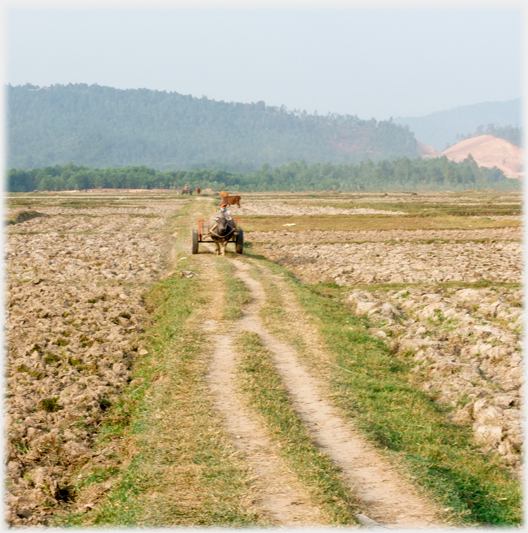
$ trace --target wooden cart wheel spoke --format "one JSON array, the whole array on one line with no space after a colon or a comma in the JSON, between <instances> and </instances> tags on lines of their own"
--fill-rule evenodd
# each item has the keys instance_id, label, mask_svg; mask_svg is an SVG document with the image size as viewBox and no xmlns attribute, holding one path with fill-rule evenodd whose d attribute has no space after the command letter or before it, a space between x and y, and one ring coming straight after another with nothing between
<instances>
[{"instance_id":1,"label":"wooden cart wheel spoke","mask_svg":"<svg viewBox=\"0 0 528 533\"><path fill-rule=\"evenodd\" d=\"M243 230L239 229L237 234L236 236L236 240L235 249L237 254L242 254L243 252Z\"/></svg>"},{"instance_id":2,"label":"wooden cart wheel spoke","mask_svg":"<svg viewBox=\"0 0 528 533\"><path fill-rule=\"evenodd\" d=\"M192 254L198 254L198 247L199 239L198 232L196 229L192 229L191 232Z\"/></svg>"}]
</instances>

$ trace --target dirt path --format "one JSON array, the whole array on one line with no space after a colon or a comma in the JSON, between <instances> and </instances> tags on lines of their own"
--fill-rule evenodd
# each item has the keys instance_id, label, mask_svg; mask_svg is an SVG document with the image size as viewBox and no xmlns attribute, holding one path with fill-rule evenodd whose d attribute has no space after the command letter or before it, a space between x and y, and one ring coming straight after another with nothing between
<instances>
[{"instance_id":1,"label":"dirt path","mask_svg":"<svg viewBox=\"0 0 528 533\"><path fill-rule=\"evenodd\" d=\"M296 526L321 525L325 523L319 509L310 503L306 491L289 471L275 446L260 423L247 407L236 389L235 378L237 363L234 348L232 344L233 331L226 332L226 325L222 320L209 319L203 323L203 329L211 334L211 340L215 347L207 380L215 399L216 407L233 439L233 443L236 448L249 463L254 473L253 483L257 498L256 504L277 526L288 527ZM222 292L217 292L215 296L216 301L212 308L221 309L223 296Z\"/></svg>"},{"instance_id":2,"label":"dirt path","mask_svg":"<svg viewBox=\"0 0 528 533\"><path fill-rule=\"evenodd\" d=\"M274 361L298 413L306 424L314 438L314 442L334 460L344 471L350 484L363 502L365 514L386 527L405 528L429 528L443 526L436 517L438 511L414 490L404 478L400 476L382 456L340 416L336 409L326 400L328 393L324 388L299 362L293 349L279 341L264 328L259 317L259 310L265 301L265 294L261 284L247 274L248 265L233 259L239 277L251 291L252 301L246 308L238 328L257 333L266 347L274 354Z\"/></svg>"},{"instance_id":3,"label":"dirt path","mask_svg":"<svg viewBox=\"0 0 528 533\"><path fill-rule=\"evenodd\" d=\"M239 323L230 326L223 321L219 313L213 311L208 319L201 325L208 334L215 348L207 377L208 385L214 396L216 408L233 440L234 446L249 464L254 474L253 486L256 496L255 504L276 525L282 527L305 526L320 526L326 524L319 508L310 503L309 495L290 471L281 457L276 446L269 437L260 422L246 405L243 398L237 391L235 379L237 363L236 352L231 341L239 328ZM215 260L214 245L202 244L201 248L211 253L195 256L196 261L207 266L206 275L212 286L222 286L216 269L209 268ZM211 310L222 310L224 293L216 290ZM199 197L195 200L207 200Z\"/></svg>"}]
</instances>

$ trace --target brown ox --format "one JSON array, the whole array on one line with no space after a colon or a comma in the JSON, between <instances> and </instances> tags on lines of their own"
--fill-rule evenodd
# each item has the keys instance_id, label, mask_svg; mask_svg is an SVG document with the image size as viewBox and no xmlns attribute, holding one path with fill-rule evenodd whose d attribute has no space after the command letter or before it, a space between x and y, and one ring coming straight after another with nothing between
<instances>
[{"instance_id":1,"label":"brown ox","mask_svg":"<svg viewBox=\"0 0 528 533\"><path fill-rule=\"evenodd\" d=\"M199 196L201 192L201 189L198 187L197 187L195 192L197 192L195 193Z\"/></svg>"},{"instance_id":2,"label":"brown ox","mask_svg":"<svg viewBox=\"0 0 528 533\"><path fill-rule=\"evenodd\" d=\"M224 198L229 196L229 193L225 191L221 191L220 194L221 198Z\"/></svg>"},{"instance_id":3,"label":"brown ox","mask_svg":"<svg viewBox=\"0 0 528 533\"><path fill-rule=\"evenodd\" d=\"M222 202L227 204L228 205L238 205L236 206L240 208L240 201L241 197L239 196L226 196L225 198L224 196Z\"/></svg>"}]
</instances>

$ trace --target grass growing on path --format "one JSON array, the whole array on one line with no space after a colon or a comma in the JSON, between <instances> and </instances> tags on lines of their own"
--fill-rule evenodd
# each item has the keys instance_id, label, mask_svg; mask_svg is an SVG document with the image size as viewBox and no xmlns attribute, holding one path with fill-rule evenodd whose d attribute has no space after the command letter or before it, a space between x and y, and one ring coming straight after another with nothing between
<instances>
[{"instance_id":1,"label":"grass growing on path","mask_svg":"<svg viewBox=\"0 0 528 533\"><path fill-rule=\"evenodd\" d=\"M238 456L217 415L205 380L212 348L199 327L208 316L211 299L210 284L199 264L186 261L198 273L197 277L182 280L177 273L155 284L145 296L152 322L143 337L148 354L140 358L133 367L132 381L123 394L120 402L109 409L109 415L100 432L96 449L108 456L114 455L114 461L102 465L90 464L83 468L74 488L80 502L91 503L92 509L74 508L56 519L55 526L129 526L152 527L201 526L227 526L234 527L268 525L268 521L255 510L249 468ZM190 224L186 218L175 217L187 231ZM183 247L178 244L175 249L183 257ZM174 258L179 268L185 262ZM194 214L190 206L187 213Z\"/></svg>"},{"instance_id":2,"label":"grass growing on path","mask_svg":"<svg viewBox=\"0 0 528 533\"><path fill-rule=\"evenodd\" d=\"M355 524L354 514L359 512L353 497L342 474L326 454L321 452L313 445L308 430L296 413L287 394L286 389L275 369L268 350L263 347L257 334L244 331L235 339L235 345L241 357L238 379L251 407L257 411L270 431L271 438L280 444L280 452L301 483L306 487L317 505L321 508L329 524ZM224 317L228 320L236 320L242 317L242 306L252 299L247 285L236 276L234 266L226 261L220 268L223 273L226 287Z\"/></svg>"},{"instance_id":3,"label":"grass growing on path","mask_svg":"<svg viewBox=\"0 0 528 533\"><path fill-rule=\"evenodd\" d=\"M359 511L342 473L332 462L327 455L317 450L311 440L308 430L295 411L287 394L286 389L275 369L269 351L263 347L257 334L245 331L241 333L235 344L242 358L239 368L240 372L239 381L243 390L247 395L250 404L263 418L274 439L280 443L280 452L299 479L308 489L315 501L326 515L330 524L355 524L354 515Z\"/></svg>"},{"instance_id":4,"label":"grass growing on path","mask_svg":"<svg viewBox=\"0 0 528 533\"><path fill-rule=\"evenodd\" d=\"M239 320L242 316L242 306L250 302L251 298L250 293L247 287L235 274L235 268L227 259L223 258L220 262L219 270L223 275L225 287L224 302L224 319L230 321Z\"/></svg>"},{"instance_id":5,"label":"grass growing on path","mask_svg":"<svg viewBox=\"0 0 528 533\"><path fill-rule=\"evenodd\" d=\"M521 520L521 485L501 463L498 454L484 454L474 446L471 432L451 423L442 409L425 393L412 384L410 368L393 354L385 344L369 335L365 318L355 316L337 299L329 298L313 287L297 283L288 271L264 259L264 264L274 273L286 273L284 279L304 310L316 323L335 365L321 373L329 374L336 404L397 464L401 464L411 477L447 509L451 519L457 522L501 526L519 524ZM279 291L274 291L267 303L269 313L275 313L277 319L284 312ZM283 335L289 332L283 327Z\"/></svg>"}]
</instances>

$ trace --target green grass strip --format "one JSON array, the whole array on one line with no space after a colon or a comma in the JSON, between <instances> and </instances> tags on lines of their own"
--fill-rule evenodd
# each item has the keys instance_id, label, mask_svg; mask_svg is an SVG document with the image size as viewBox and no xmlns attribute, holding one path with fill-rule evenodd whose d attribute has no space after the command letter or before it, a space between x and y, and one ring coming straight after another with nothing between
<instances>
[{"instance_id":1,"label":"green grass strip","mask_svg":"<svg viewBox=\"0 0 528 533\"><path fill-rule=\"evenodd\" d=\"M249 490L250 474L246 465L239 459L214 410L204 378L207 371L209 347L193 319L197 310L202 309L209 303L208 286L198 278L182 279L177 275L157 283L145 298L153 316L153 323L146 335L148 355L141 358L134 367L132 382L125 392L119 405L114 406L99 436L98 448L103 448L116 439L130 450L129 461L107 470L95 468L87 478L77 484L76 491L82 495L93 484L109 479L113 486L99 505L89 512L72 512L58 517L54 525L69 526L230 526L234 527L266 525L267 521L254 511Z\"/></svg>"},{"instance_id":2,"label":"green grass strip","mask_svg":"<svg viewBox=\"0 0 528 533\"><path fill-rule=\"evenodd\" d=\"M454 230L498 228L509 227L520 227L522 222L520 219L504 219L494 220L487 217L470 218L461 216L443 215L435 216L403 215L382 215L359 214L355 215L320 215L316 217L308 215L276 216L266 216L256 215L244 216L243 226L249 240L251 240L251 232L284 231L285 222L295 224L287 229L292 234L301 231L313 230L324 231L393 230L416 230L417 228L425 230Z\"/></svg>"},{"instance_id":3,"label":"green grass strip","mask_svg":"<svg viewBox=\"0 0 528 533\"><path fill-rule=\"evenodd\" d=\"M414 385L410 365L393 354L387 345L369 335L365 318L356 316L337 299L320 292L316 286L302 285L295 280L289 271L256 255L251 254L263 261L273 273L287 273L284 277L306 312L315 318L330 353L334 355L334 361L341 369L332 366L328 369L335 401L366 434L397 463L402 465L413 478L447 509L451 520L460 523L502 526L520 524L522 519L521 484L501 462L499 454L485 454L475 447L470 429L457 426L449 421L446 410L434 402L434 398ZM280 300L268 302L268 306L280 306Z\"/></svg>"},{"instance_id":4,"label":"green grass strip","mask_svg":"<svg viewBox=\"0 0 528 533\"><path fill-rule=\"evenodd\" d=\"M242 332L236 341L236 347L242 356L239 379L243 390L248 396L250 404L264 419L274 439L281 444L280 452L299 479L308 489L315 501L327 515L330 523L337 524L355 524L354 515L359 512L356 501L348 488L342 472L335 466L327 455L319 451L313 444L307 429L293 408L285 387L275 369L268 350L262 346L259 336L250 332Z\"/></svg>"},{"instance_id":5,"label":"green grass strip","mask_svg":"<svg viewBox=\"0 0 528 533\"><path fill-rule=\"evenodd\" d=\"M225 286L224 305L223 320L233 321L242 318L242 306L250 302L251 298L249 290L245 284L235 274L235 268L226 258L219 258L219 269L223 276Z\"/></svg>"}]
</instances>

